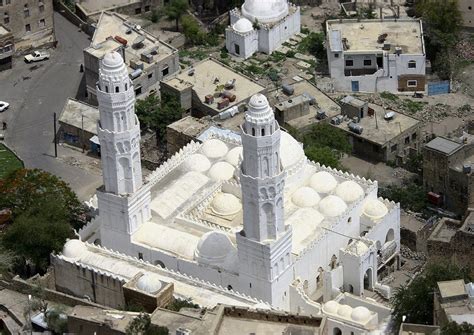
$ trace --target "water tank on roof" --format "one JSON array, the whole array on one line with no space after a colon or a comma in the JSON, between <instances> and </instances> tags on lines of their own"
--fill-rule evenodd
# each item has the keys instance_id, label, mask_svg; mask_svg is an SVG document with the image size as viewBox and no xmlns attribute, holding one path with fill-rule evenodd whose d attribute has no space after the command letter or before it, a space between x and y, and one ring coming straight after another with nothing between
<instances>
[{"instance_id":1,"label":"water tank on roof","mask_svg":"<svg viewBox=\"0 0 474 335\"><path fill-rule=\"evenodd\" d=\"M463 173L466 174L470 174L472 170L471 164L464 164L463 167Z\"/></svg>"},{"instance_id":2,"label":"water tank on roof","mask_svg":"<svg viewBox=\"0 0 474 335\"><path fill-rule=\"evenodd\" d=\"M321 110L319 110L318 112L317 110L316 119L321 120L325 119L327 116L325 111Z\"/></svg>"},{"instance_id":3,"label":"water tank on roof","mask_svg":"<svg viewBox=\"0 0 474 335\"><path fill-rule=\"evenodd\" d=\"M282 89L283 93L285 93L287 95L293 95L294 93L294 88L293 86L288 84L284 84L283 86L282 84Z\"/></svg>"},{"instance_id":4,"label":"water tank on roof","mask_svg":"<svg viewBox=\"0 0 474 335\"><path fill-rule=\"evenodd\" d=\"M139 77L143 72L143 70L139 68L138 68L131 73L130 74L130 78L133 80Z\"/></svg>"},{"instance_id":5,"label":"water tank on roof","mask_svg":"<svg viewBox=\"0 0 474 335\"><path fill-rule=\"evenodd\" d=\"M351 121L348 125L350 131L357 134L362 134L363 130L363 126L362 128L359 124L352 122Z\"/></svg>"}]
</instances>

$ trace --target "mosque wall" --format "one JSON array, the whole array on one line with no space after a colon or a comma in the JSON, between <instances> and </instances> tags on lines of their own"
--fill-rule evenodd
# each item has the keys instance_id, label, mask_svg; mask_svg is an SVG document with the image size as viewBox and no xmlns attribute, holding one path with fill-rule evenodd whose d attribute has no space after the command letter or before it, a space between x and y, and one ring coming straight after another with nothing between
<instances>
[{"instance_id":1,"label":"mosque wall","mask_svg":"<svg viewBox=\"0 0 474 335\"><path fill-rule=\"evenodd\" d=\"M235 32L233 29L229 28L226 31L226 48L228 51L230 53L246 59L252 56L258 49L258 32L254 30L248 33L243 34Z\"/></svg>"}]
</instances>

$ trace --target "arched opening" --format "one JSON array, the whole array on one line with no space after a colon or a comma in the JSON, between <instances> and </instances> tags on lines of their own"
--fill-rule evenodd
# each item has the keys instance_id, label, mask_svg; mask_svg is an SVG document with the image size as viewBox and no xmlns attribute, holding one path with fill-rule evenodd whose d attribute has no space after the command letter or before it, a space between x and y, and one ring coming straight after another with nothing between
<instances>
[{"instance_id":1,"label":"arched opening","mask_svg":"<svg viewBox=\"0 0 474 335\"><path fill-rule=\"evenodd\" d=\"M95 245L99 245L100 247L101 243L101 240L98 238L94 240L93 244Z\"/></svg>"},{"instance_id":2,"label":"arched opening","mask_svg":"<svg viewBox=\"0 0 474 335\"><path fill-rule=\"evenodd\" d=\"M255 128L252 128L252 136L255 136L256 134Z\"/></svg>"},{"instance_id":3,"label":"arched opening","mask_svg":"<svg viewBox=\"0 0 474 335\"><path fill-rule=\"evenodd\" d=\"M352 219L350 216L347 221L349 223L353 222L352 221Z\"/></svg>"},{"instance_id":4,"label":"arched opening","mask_svg":"<svg viewBox=\"0 0 474 335\"><path fill-rule=\"evenodd\" d=\"M156 260L155 262L154 260L154 265L156 266L160 266L161 268L165 268L165 264L161 261L160 260Z\"/></svg>"},{"instance_id":5,"label":"arched opening","mask_svg":"<svg viewBox=\"0 0 474 335\"><path fill-rule=\"evenodd\" d=\"M106 93L109 93L109 89L107 85L106 84L105 89Z\"/></svg>"},{"instance_id":6,"label":"arched opening","mask_svg":"<svg viewBox=\"0 0 474 335\"><path fill-rule=\"evenodd\" d=\"M229 291L233 290L232 286L230 285L228 285L227 288Z\"/></svg>"},{"instance_id":7,"label":"arched opening","mask_svg":"<svg viewBox=\"0 0 474 335\"><path fill-rule=\"evenodd\" d=\"M414 60L410 60L408 63L408 68L416 68L416 61Z\"/></svg>"},{"instance_id":8,"label":"arched opening","mask_svg":"<svg viewBox=\"0 0 474 335\"><path fill-rule=\"evenodd\" d=\"M365 272L364 277L364 289L367 290L371 290L373 289L372 274L372 269L370 268Z\"/></svg>"},{"instance_id":9,"label":"arched opening","mask_svg":"<svg viewBox=\"0 0 474 335\"><path fill-rule=\"evenodd\" d=\"M331 269L332 270L336 268L337 262L337 257L336 255L332 255L331 260L329 265Z\"/></svg>"},{"instance_id":10,"label":"arched opening","mask_svg":"<svg viewBox=\"0 0 474 335\"><path fill-rule=\"evenodd\" d=\"M349 293L353 293L354 291L353 285L349 284L348 287L348 289Z\"/></svg>"},{"instance_id":11,"label":"arched opening","mask_svg":"<svg viewBox=\"0 0 474 335\"><path fill-rule=\"evenodd\" d=\"M261 130L261 136L265 136L265 130L263 127Z\"/></svg>"},{"instance_id":12,"label":"arched opening","mask_svg":"<svg viewBox=\"0 0 474 335\"><path fill-rule=\"evenodd\" d=\"M333 329L333 335L342 335L342 332L340 328L336 327Z\"/></svg>"},{"instance_id":13,"label":"arched opening","mask_svg":"<svg viewBox=\"0 0 474 335\"><path fill-rule=\"evenodd\" d=\"M316 283L317 289L321 288L323 283L323 273L324 271L322 267L319 267L318 270L318 274L316 278Z\"/></svg>"},{"instance_id":14,"label":"arched opening","mask_svg":"<svg viewBox=\"0 0 474 335\"><path fill-rule=\"evenodd\" d=\"M367 231L362 231L360 235L362 237L363 237L369 232Z\"/></svg>"},{"instance_id":15,"label":"arched opening","mask_svg":"<svg viewBox=\"0 0 474 335\"><path fill-rule=\"evenodd\" d=\"M387 233L385 243L389 242L393 240L394 240L394 231L393 229L389 229L389 231Z\"/></svg>"},{"instance_id":16,"label":"arched opening","mask_svg":"<svg viewBox=\"0 0 474 335\"><path fill-rule=\"evenodd\" d=\"M115 93L119 93L119 88L117 85L115 88Z\"/></svg>"},{"instance_id":17,"label":"arched opening","mask_svg":"<svg viewBox=\"0 0 474 335\"><path fill-rule=\"evenodd\" d=\"M125 83L125 91L129 90L128 89L128 85L129 84Z\"/></svg>"},{"instance_id":18,"label":"arched opening","mask_svg":"<svg viewBox=\"0 0 474 335\"><path fill-rule=\"evenodd\" d=\"M348 245L349 245L354 241L352 240L354 239L350 238L347 244Z\"/></svg>"}]
</instances>

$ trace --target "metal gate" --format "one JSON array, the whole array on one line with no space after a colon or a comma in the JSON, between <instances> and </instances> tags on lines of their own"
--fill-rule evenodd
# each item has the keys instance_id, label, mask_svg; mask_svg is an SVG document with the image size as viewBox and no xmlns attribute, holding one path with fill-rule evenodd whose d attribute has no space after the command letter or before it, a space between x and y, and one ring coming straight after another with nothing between
<instances>
[{"instance_id":1,"label":"metal gate","mask_svg":"<svg viewBox=\"0 0 474 335\"><path fill-rule=\"evenodd\" d=\"M446 94L450 92L450 82L448 81L444 81L440 82L434 82L428 83L428 94L429 96L441 94Z\"/></svg>"}]
</instances>

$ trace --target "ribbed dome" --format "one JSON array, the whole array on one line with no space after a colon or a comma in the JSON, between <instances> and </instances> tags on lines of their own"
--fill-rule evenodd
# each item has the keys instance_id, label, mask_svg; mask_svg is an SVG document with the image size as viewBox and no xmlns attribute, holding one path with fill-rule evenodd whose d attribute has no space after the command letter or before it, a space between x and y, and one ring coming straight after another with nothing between
<instances>
[{"instance_id":1,"label":"ribbed dome","mask_svg":"<svg viewBox=\"0 0 474 335\"><path fill-rule=\"evenodd\" d=\"M257 93L251 97L248 106L248 110L245 115L245 121L255 124L259 124L266 123L270 122L274 120L274 114L272 110L266 97L262 93Z\"/></svg>"},{"instance_id":2,"label":"ribbed dome","mask_svg":"<svg viewBox=\"0 0 474 335\"><path fill-rule=\"evenodd\" d=\"M364 191L360 185L353 181L345 181L337 186L336 191L336 195L338 196L347 203L350 203L355 201L360 198L364 195Z\"/></svg>"},{"instance_id":3,"label":"ribbed dome","mask_svg":"<svg viewBox=\"0 0 474 335\"><path fill-rule=\"evenodd\" d=\"M210 169L208 174L210 178L216 181L230 180L233 177L235 169L232 165L226 162L216 162Z\"/></svg>"},{"instance_id":4,"label":"ribbed dome","mask_svg":"<svg viewBox=\"0 0 474 335\"><path fill-rule=\"evenodd\" d=\"M158 291L162 288L162 285L158 277L158 276L151 274L147 273L140 277L136 283L136 287L141 290L148 293L154 293Z\"/></svg>"},{"instance_id":5,"label":"ribbed dome","mask_svg":"<svg viewBox=\"0 0 474 335\"><path fill-rule=\"evenodd\" d=\"M81 241L76 239L72 239L68 241L67 241L64 246L63 248L62 255L68 258L78 258L82 256L88 252L86 245Z\"/></svg>"},{"instance_id":6,"label":"ribbed dome","mask_svg":"<svg viewBox=\"0 0 474 335\"><path fill-rule=\"evenodd\" d=\"M292 201L296 206L301 207L311 207L315 206L319 203L320 199L320 197L317 192L313 189L305 186L300 188L293 193L292 197Z\"/></svg>"},{"instance_id":7,"label":"ribbed dome","mask_svg":"<svg viewBox=\"0 0 474 335\"><path fill-rule=\"evenodd\" d=\"M363 210L363 214L373 220L377 220L380 219L385 216L388 212L388 210L385 204L379 200L375 199L368 199L364 205Z\"/></svg>"},{"instance_id":8,"label":"ribbed dome","mask_svg":"<svg viewBox=\"0 0 474 335\"><path fill-rule=\"evenodd\" d=\"M346 318L350 318L353 310L351 306L342 304L338 307L337 314L340 316Z\"/></svg>"},{"instance_id":9,"label":"ribbed dome","mask_svg":"<svg viewBox=\"0 0 474 335\"><path fill-rule=\"evenodd\" d=\"M218 139L210 139L205 142L202 147L202 151L204 155L205 155L209 158L217 158L222 157L227 154L228 150L228 148L226 144L222 141Z\"/></svg>"},{"instance_id":10,"label":"ribbed dome","mask_svg":"<svg viewBox=\"0 0 474 335\"><path fill-rule=\"evenodd\" d=\"M235 196L231 194L227 193L219 193L213 200L211 204L211 209L215 214L226 216L235 214L242 209L242 205L239 199Z\"/></svg>"},{"instance_id":11,"label":"ribbed dome","mask_svg":"<svg viewBox=\"0 0 474 335\"><path fill-rule=\"evenodd\" d=\"M362 306L358 306L353 309L351 316L352 319L357 322L363 323L367 322L370 318L371 313L366 307Z\"/></svg>"},{"instance_id":12,"label":"ribbed dome","mask_svg":"<svg viewBox=\"0 0 474 335\"><path fill-rule=\"evenodd\" d=\"M327 302L323 305L323 310L328 313L332 314L336 314L339 307L339 303L333 300L331 300Z\"/></svg>"},{"instance_id":13,"label":"ribbed dome","mask_svg":"<svg viewBox=\"0 0 474 335\"><path fill-rule=\"evenodd\" d=\"M335 178L328 172L324 171L322 171L315 173L311 178L310 182L310 186L314 189L319 193L329 193L334 190L334 189L337 185L337 182Z\"/></svg>"},{"instance_id":14,"label":"ribbed dome","mask_svg":"<svg viewBox=\"0 0 474 335\"><path fill-rule=\"evenodd\" d=\"M196 248L195 253L195 258L198 262L207 264L212 265L216 265L223 264L229 256L231 256L236 250L234 246L228 236L221 232L215 231L210 231L203 235L200 240Z\"/></svg>"},{"instance_id":15,"label":"ribbed dome","mask_svg":"<svg viewBox=\"0 0 474 335\"><path fill-rule=\"evenodd\" d=\"M240 146L232 149L228 152L225 158L225 159L227 162L235 167L237 167L240 159L241 161L243 158L243 148Z\"/></svg>"},{"instance_id":16,"label":"ribbed dome","mask_svg":"<svg viewBox=\"0 0 474 335\"><path fill-rule=\"evenodd\" d=\"M119 68L124 62L122 57L118 52L114 51L112 52L106 53L104 57L103 58L102 63L103 67L112 69Z\"/></svg>"},{"instance_id":17,"label":"ribbed dome","mask_svg":"<svg viewBox=\"0 0 474 335\"><path fill-rule=\"evenodd\" d=\"M187 158L184 164L186 171L190 171L203 172L207 171L211 167L211 163L207 157L202 154L193 154Z\"/></svg>"},{"instance_id":18,"label":"ribbed dome","mask_svg":"<svg viewBox=\"0 0 474 335\"><path fill-rule=\"evenodd\" d=\"M329 195L323 199L319 202L319 209L321 213L325 216L330 217L336 217L344 213L347 208L346 204L342 199L338 197L333 195Z\"/></svg>"},{"instance_id":19,"label":"ribbed dome","mask_svg":"<svg viewBox=\"0 0 474 335\"><path fill-rule=\"evenodd\" d=\"M282 165L285 170L291 169L291 168L302 160L306 158L302 147L300 143L289 134L283 131L281 132L280 147L280 151L281 161Z\"/></svg>"},{"instance_id":20,"label":"ribbed dome","mask_svg":"<svg viewBox=\"0 0 474 335\"><path fill-rule=\"evenodd\" d=\"M274 22L282 18L287 15L289 11L288 4L286 0L246 0L241 9L243 15L252 21L258 20L258 21L263 23Z\"/></svg>"},{"instance_id":21,"label":"ribbed dome","mask_svg":"<svg viewBox=\"0 0 474 335\"><path fill-rule=\"evenodd\" d=\"M245 33L249 32L253 30L253 26L252 22L245 18L242 18L238 20L233 26L234 31L236 31L240 33Z\"/></svg>"}]
</instances>

